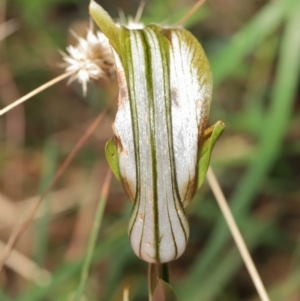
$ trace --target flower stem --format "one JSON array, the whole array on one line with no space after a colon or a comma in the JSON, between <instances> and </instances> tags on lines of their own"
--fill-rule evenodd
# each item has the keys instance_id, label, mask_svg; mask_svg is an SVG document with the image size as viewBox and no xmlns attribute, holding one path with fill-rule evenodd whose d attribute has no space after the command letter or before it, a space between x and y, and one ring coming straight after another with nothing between
<instances>
[{"instance_id":1,"label":"flower stem","mask_svg":"<svg viewBox=\"0 0 300 301\"><path fill-rule=\"evenodd\" d=\"M207 173L207 179L220 208L227 223L233 237L246 266L254 284L259 295L262 301L270 301L268 295L260 277L251 257L244 241L232 214L226 200L224 195L221 189L214 173L210 166Z\"/></svg>"},{"instance_id":2,"label":"flower stem","mask_svg":"<svg viewBox=\"0 0 300 301\"><path fill-rule=\"evenodd\" d=\"M0 111L0 116L6 113L15 107L19 105L37 94L50 87L60 81L68 77L72 74L74 73L74 71L70 71L60 75L57 77L44 84L25 95L20 98L14 102L7 106L1 110Z\"/></svg>"}]
</instances>

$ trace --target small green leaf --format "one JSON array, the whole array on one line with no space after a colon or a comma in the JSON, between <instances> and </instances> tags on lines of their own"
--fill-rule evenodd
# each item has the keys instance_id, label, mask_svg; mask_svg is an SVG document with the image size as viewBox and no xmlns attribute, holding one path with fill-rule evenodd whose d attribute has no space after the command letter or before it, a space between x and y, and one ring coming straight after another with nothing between
<instances>
[{"instance_id":1,"label":"small green leaf","mask_svg":"<svg viewBox=\"0 0 300 301\"><path fill-rule=\"evenodd\" d=\"M121 178L119 167L118 150L113 140L113 138L112 138L106 143L105 148L105 152L106 158L110 167L116 178L117 178L120 182Z\"/></svg>"},{"instance_id":2,"label":"small green leaf","mask_svg":"<svg viewBox=\"0 0 300 301\"><path fill-rule=\"evenodd\" d=\"M204 136L204 140L201 146L198 165L198 180L197 189L199 189L203 183L203 182L205 178L210 161L212 151L215 144L217 140L223 132L225 128L225 124L221 121L218 121L211 127L206 130Z\"/></svg>"},{"instance_id":3,"label":"small green leaf","mask_svg":"<svg viewBox=\"0 0 300 301\"><path fill-rule=\"evenodd\" d=\"M178 300L172 287L173 286L171 286L162 280L160 278L158 281L158 284L154 292L153 296L152 301L178 301Z\"/></svg>"},{"instance_id":4,"label":"small green leaf","mask_svg":"<svg viewBox=\"0 0 300 301\"><path fill-rule=\"evenodd\" d=\"M89 7L89 11L92 18L102 31L107 38L108 38L110 43L117 53L120 55L120 51L119 38L120 30L106 11L99 5L94 1L92 0L90 3Z\"/></svg>"}]
</instances>

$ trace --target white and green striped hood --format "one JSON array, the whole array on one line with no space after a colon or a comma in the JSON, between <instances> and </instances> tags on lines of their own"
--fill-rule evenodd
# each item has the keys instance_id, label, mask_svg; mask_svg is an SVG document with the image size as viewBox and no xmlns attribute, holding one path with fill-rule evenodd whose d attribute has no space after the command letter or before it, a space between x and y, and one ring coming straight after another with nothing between
<instances>
[{"instance_id":1,"label":"white and green striped hood","mask_svg":"<svg viewBox=\"0 0 300 301\"><path fill-rule=\"evenodd\" d=\"M212 90L211 74L207 59L201 46L192 34L183 29L165 29L155 25L151 25L141 30L130 30L124 27L110 29L108 36L114 49L119 88L119 97L118 110L113 128L118 148L119 168L122 184L129 198L134 203L128 230L131 243L136 254L143 260L153 263L162 263L171 261L179 257L185 249L189 234L189 228L184 208L188 205L195 192L197 181L197 172L198 152L208 116ZM99 20L98 24L106 35L106 30Z\"/></svg>"}]
</instances>

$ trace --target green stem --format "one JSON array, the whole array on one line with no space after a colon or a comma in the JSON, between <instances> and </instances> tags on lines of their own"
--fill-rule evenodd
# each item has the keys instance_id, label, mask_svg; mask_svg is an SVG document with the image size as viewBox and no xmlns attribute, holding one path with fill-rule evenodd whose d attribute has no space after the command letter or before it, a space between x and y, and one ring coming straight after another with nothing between
<instances>
[{"instance_id":1,"label":"green stem","mask_svg":"<svg viewBox=\"0 0 300 301\"><path fill-rule=\"evenodd\" d=\"M106 203L109 186L110 181L111 177L111 173L110 169L107 173L102 189L98 206L96 212L93 226L91 234L89 240L86 254L84 260L79 285L77 289L74 301L80 301L84 290L92 260L97 238L101 224L104 211Z\"/></svg>"},{"instance_id":2,"label":"green stem","mask_svg":"<svg viewBox=\"0 0 300 301\"><path fill-rule=\"evenodd\" d=\"M168 264L157 264L149 263L148 266L148 289L149 301L151 301L153 296L153 294L158 284L160 279L162 279L164 282L169 283L169 273Z\"/></svg>"}]
</instances>

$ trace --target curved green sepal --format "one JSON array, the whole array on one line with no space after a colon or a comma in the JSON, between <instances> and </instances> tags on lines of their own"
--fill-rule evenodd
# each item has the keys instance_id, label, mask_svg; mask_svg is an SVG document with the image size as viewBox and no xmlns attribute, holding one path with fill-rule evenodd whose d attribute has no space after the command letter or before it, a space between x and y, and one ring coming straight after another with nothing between
<instances>
[{"instance_id":1,"label":"curved green sepal","mask_svg":"<svg viewBox=\"0 0 300 301\"><path fill-rule=\"evenodd\" d=\"M91 0L89 7L89 12L92 18L99 27L104 34L108 39L110 43L117 53L120 55L120 45L119 40L120 28L118 28L112 19L106 11L99 5L95 2L96 1Z\"/></svg>"},{"instance_id":2,"label":"curved green sepal","mask_svg":"<svg viewBox=\"0 0 300 301\"><path fill-rule=\"evenodd\" d=\"M223 132L225 128L225 124L221 121L218 121L212 126L207 129L206 130L204 134L203 140L200 151L198 166L198 178L197 189L199 189L203 183L204 180L209 166L212 151L215 144L217 140Z\"/></svg>"},{"instance_id":3,"label":"curved green sepal","mask_svg":"<svg viewBox=\"0 0 300 301\"><path fill-rule=\"evenodd\" d=\"M111 140L108 140L105 146L105 152L106 158L110 167L116 178L120 181L121 181L121 177L119 167L118 150L113 140L113 138L109 139Z\"/></svg>"},{"instance_id":4,"label":"curved green sepal","mask_svg":"<svg viewBox=\"0 0 300 301\"><path fill-rule=\"evenodd\" d=\"M160 279L158 280L158 284L153 294L153 296L152 301L178 301L178 300L175 294L174 290L171 285Z\"/></svg>"}]
</instances>

